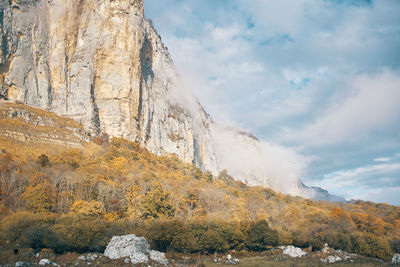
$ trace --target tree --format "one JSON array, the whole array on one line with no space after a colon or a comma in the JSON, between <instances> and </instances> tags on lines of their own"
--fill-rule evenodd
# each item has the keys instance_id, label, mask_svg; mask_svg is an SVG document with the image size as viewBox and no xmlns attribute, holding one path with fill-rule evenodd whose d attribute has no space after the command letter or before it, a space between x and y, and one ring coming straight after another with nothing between
<instances>
[{"instance_id":1,"label":"tree","mask_svg":"<svg viewBox=\"0 0 400 267\"><path fill-rule=\"evenodd\" d=\"M30 184L25 191L21 196L25 203L25 207L34 212L38 213L49 212L53 210L55 204L56 198L55 190L53 185L49 181L48 177L41 173L35 173L30 179Z\"/></svg>"},{"instance_id":2,"label":"tree","mask_svg":"<svg viewBox=\"0 0 400 267\"><path fill-rule=\"evenodd\" d=\"M99 217L104 215L104 211L103 206L100 202L96 201L91 201L89 202L81 200L74 202L74 203L71 208L71 213L79 214L88 216Z\"/></svg>"},{"instance_id":3,"label":"tree","mask_svg":"<svg viewBox=\"0 0 400 267\"><path fill-rule=\"evenodd\" d=\"M147 192L143 198L141 205L142 217L145 218L170 218L174 216L175 212L175 208L171 202L169 194L163 191L162 187L159 184Z\"/></svg>"},{"instance_id":4,"label":"tree","mask_svg":"<svg viewBox=\"0 0 400 267\"><path fill-rule=\"evenodd\" d=\"M261 220L251 225L248 234L248 236L245 242L245 245L248 249L258 251L262 251L267 249L267 246L271 246L278 245L279 238L278 235L277 231L270 229L268 224L265 220Z\"/></svg>"}]
</instances>

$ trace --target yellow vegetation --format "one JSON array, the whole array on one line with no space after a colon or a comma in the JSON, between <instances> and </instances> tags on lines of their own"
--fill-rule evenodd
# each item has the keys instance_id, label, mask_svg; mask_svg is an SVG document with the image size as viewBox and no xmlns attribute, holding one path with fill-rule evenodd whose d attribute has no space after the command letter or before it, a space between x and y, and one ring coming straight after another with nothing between
<instances>
[{"instance_id":1,"label":"yellow vegetation","mask_svg":"<svg viewBox=\"0 0 400 267\"><path fill-rule=\"evenodd\" d=\"M261 186L250 187L233 179L225 172L216 177L190 164L183 163L175 156L156 156L137 144L120 138L113 138L110 142L90 143L83 148L69 149L51 146L16 146L3 140L0 145L0 190L0 207L3 229L7 233L9 219L19 210L27 210L35 213L64 215L51 224L50 230L59 235L64 235L73 248L86 249L104 234L109 224L127 229L135 222L140 221L148 226L146 234L157 246L178 251L213 251L246 246L250 249L265 249L266 245L291 243L298 246L320 248L327 242L334 247L385 259L393 252L388 244L397 244L400 237L399 224L400 207L357 201L348 204L342 203L315 202L311 200L282 194ZM100 224L93 228L88 224L84 230L65 225L77 220L91 224L96 220ZM75 240L72 233L91 230L88 243L84 240ZM162 230L165 237L151 234ZM260 231L265 237L264 241L258 238ZM162 239L173 234L177 236L166 240ZM180 230L174 228L180 224Z\"/></svg>"}]
</instances>

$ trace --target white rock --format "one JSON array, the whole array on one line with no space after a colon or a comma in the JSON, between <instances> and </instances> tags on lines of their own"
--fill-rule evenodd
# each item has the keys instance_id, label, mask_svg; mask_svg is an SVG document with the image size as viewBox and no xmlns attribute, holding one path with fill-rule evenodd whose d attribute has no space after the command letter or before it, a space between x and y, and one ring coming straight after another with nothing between
<instances>
[{"instance_id":1,"label":"white rock","mask_svg":"<svg viewBox=\"0 0 400 267\"><path fill-rule=\"evenodd\" d=\"M291 246L288 246L283 250L283 254L289 255L291 257L301 257L307 255L307 252L304 251L300 248L295 247L290 245Z\"/></svg>"},{"instance_id":2,"label":"white rock","mask_svg":"<svg viewBox=\"0 0 400 267\"><path fill-rule=\"evenodd\" d=\"M90 253L86 255L86 260L91 261L93 261L97 259L98 257L98 255L94 253Z\"/></svg>"},{"instance_id":3,"label":"white rock","mask_svg":"<svg viewBox=\"0 0 400 267\"><path fill-rule=\"evenodd\" d=\"M233 258L232 261L233 262L236 264L237 264L241 261L237 258Z\"/></svg>"},{"instance_id":4,"label":"white rock","mask_svg":"<svg viewBox=\"0 0 400 267\"><path fill-rule=\"evenodd\" d=\"M396 254L398 253L394 254L393 258L392 259L392 264L396 265L400 265L400 254Z\"/></svg>"},{"instance_id":5,"label":"white rock","mask_svg":"<svg viewBox=\"0 0 400 267\"><path fill-rule=\"evenodd\" d=\"M20 267L25 265L25 262L21 261L15 263L15 267Z\"/></svg>"},{"instance_id":6,"label":"white rock","mask_svg":"<svg viewBox=\"0 0 400 267\"><path fill-rule=\"evenodd\" d=\"M229 254L225 257L229 260L233 259L231 258L233 257Z\"/></svg>"},{"instance_id":7,"label":"white rock","mask_svg":"<svg viewBox=\"0 0 400 267\"><path fill-rule=\"evenodd\" d=\"M327 243L326 244L325 242L324 247L321 251L324 253L329 253L330 249Z\"/></svg>"},{"instance_id":8,"label":"white rock","mask_svg":"<svg viewBox=\"0 0 400 267\"><path fill-rule=\"evenodd\" d=\"M60 266L60 265L47 259L41 259L39 263L39 265L43 265L41 266L47 265Z\"/></svg>"},{"instance_id":9,"label":"white rock","mask_svg":"<svg viewBox=\"0 0 400 267\"><path fill-rule=\"evenodd\" d=\"M107 246L105 250L104 255L112 259L118 259L128 257L131 259L131 263L136 264L141 263L148 262L148 255L150 251L150 245L144 237L138 237L132 233L131 235L121 236L114 236L111 240Z\"/></svg>"},{"instance_id":10,"label":"white rock","mask_svg":"<svg viewBox=\"0 0 400 267\"><path fill-rule=\"evenodd\" d=\"M150 245L144 237L138 237L132 233L131 235L119 236L114 236L108 244L104 253L105 256L111 259L117 259L129 257L131 263L135 264L142 263L146 263L149 261L149 257L153 260L161 264L167 264L168 260L166 259L165 254L154 250L150 250Z\"/></svg>"},{"instance_id":11,"label":"white rock","mask_svg":"<svg viewBox=\"0 0 400 267\"><path fill-rule=\"evenodd\" d=\"M151 250L149 255L151 260L155 261L161 264L167 265L168 263L168 261L166 257L165 258L165 253L159 252L160 251Z\"/></svg>"},{"instance_id":12,"label":"white rock","mask_svg":"<svg viewBox=\"0 0 400 267\"><path fill-rule=\"evenodd\" d=\"M52 264L52 262L50 260L46 259L41 259L39 263L39 265L45 265Z\"/></svg>"},{"instance_id":13,"label":"white rock","mask_svg":"<svg viewBox=\"0 0 400 267\"><path fill-rule=\"evenodd\" d=\"M342 260L342 258L338 256L333 256L331 255L329 256L325 259L321 259L322 262L329 263L334 263Z\"/></svg>"}]
</instances>

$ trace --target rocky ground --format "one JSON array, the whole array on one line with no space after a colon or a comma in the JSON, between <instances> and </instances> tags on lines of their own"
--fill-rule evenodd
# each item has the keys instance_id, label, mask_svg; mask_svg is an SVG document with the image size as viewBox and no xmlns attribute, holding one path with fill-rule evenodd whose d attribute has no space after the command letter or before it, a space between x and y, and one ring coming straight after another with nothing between
<instances>
[{"instance_id":1,"label":"rocky ground","mask_svg":"<svg viewBox=\"0 0 400 267\"><path fill-rule=\"evenodd\" d=\"M255 266L324 266L328 265L337 266L392 266L391 262L387 262L380 260L361 256L340 251L321 251L308 253L302 257L292 257L283 253L283 248L275 248L267 251L258 253L240 252L231 251L230 254L215 254L211 255L191 254L178 254L166 253L169 262L167 266L186 266L190 267L201 266ZM69 253L61 255L56 255L52 251L45 249L40 252L35 254L32 249L23 248L19 248L14 244L8 243L0 243L0 266L132 266L132 263L128 262L126 258L112 260L100 253L89 253L85 254ZM166 266L151 260L146 264L138 264L134 266ZM339 261L333 262L334 259L338 260L340 257Z\"/></svg>"}]
</instances>

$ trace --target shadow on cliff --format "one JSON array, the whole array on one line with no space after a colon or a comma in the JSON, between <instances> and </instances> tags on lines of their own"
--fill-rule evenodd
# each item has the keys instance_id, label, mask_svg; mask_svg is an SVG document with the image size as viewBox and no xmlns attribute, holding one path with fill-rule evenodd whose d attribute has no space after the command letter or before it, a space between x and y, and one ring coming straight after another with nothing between
<instances>
[{"instance_id":1,"label":"shadow on cliff","mask_svg":"<svg viewBox=\"0 0 400 267\"><path fill-rule=\"evenodd\" d=\"M146 35L142 46L140 51L140 55L142 74L143 79L144 77L146 84L149 80L150 77L150 81L152 82L154 78L154 73L152 68L153 66L153 47L151 42L147 36Z\"/></svg>"}]
</instances>

